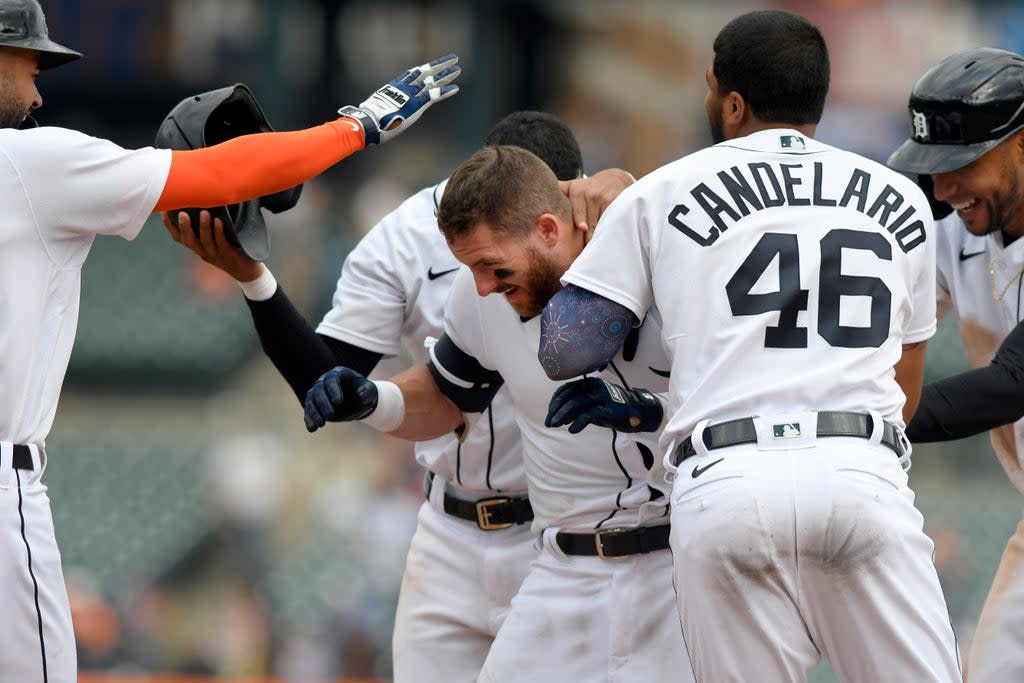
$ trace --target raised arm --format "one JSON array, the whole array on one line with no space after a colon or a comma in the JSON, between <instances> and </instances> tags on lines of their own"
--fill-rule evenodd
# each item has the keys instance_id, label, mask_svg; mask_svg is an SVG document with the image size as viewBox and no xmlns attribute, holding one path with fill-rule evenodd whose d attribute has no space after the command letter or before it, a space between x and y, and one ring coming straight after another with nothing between
<instances>
[{"instance_id":1,"label":"raised arm","mask_svg":"<svg viewBox=\"0 0 1024 683\"><path fill-rule=\"evenodd\" d=\"M207 148L174 151L166 184L154 210L165 211L188 207L210 207L235 203L288 189L305 182L366 145L383 143L395 137L415 122L428 107L455 94L459 87L451 83L460 73L456 55L448 55L405 72L378 89L358 107L343 107L337 120L300 131L260 133L237 137Z\"/></svg>"},{"instance_id":2,"label":"raised arm","mask_svg":"<svg viewBox=\"0 0 1024 683\"><path fill-rule=\"evenodd\" d=\"M566 286L553 297L543 311L541 319L541 334L538 358L548 377L555 380L565 380L602 369L614 358L630 331L640 321L628 308L581 287L571 284Z\"/></svg>"}]
</instances>

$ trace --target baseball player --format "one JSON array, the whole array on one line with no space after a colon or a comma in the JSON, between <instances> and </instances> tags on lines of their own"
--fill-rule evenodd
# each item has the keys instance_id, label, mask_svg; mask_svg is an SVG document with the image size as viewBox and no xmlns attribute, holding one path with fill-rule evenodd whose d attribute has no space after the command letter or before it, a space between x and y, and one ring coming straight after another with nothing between
<instances>
[{"instance_id":1,"label":"baseball player","mask_svg":"<svg viewBox=\"0 0 1024 683\"><path fill-rule=\"evenodd\" d=\"M4 200L0 219L0 317L6 324L0 339L0 380L4 388L4 408L0 416L0 576L4 589L0 604L0 681L70 683L76 679L75 643L46 489L41 480L47 461L45 439L52 424L77 325L81 267L97 234L135 238L150 212L190 206L214 206L265 195L295 186L367 144L387 141L415 120L428 106L455 93L451 79L458 75L454 56L415 69L395 80L335 121L302 131L246 136L204 150L176 151L152 149L126 150L110 142L58 127L18 128L43 102L34 82L41 71L73 61L82 55L49 40L42 9L36 0L0 0L0 195Z\"/></svg>"},{"instance_id":2,"label":"baseball player","mask_svg":"<svg viewBox=\"0 0 1024 683\"><path fill-rule=\"evenodd\" d=\"M1019 386L1024 330L1018 329L1024 303L1024 243L1018 240L1024 233L1024 179L1024 56L995 48L976 48L954 54L935 65L915 84L909 99L910 138L887 160L892 168L917 174L933 200L937 213L937 305L939 316L955 309L968 362L981 370L927 387L907 434L914 441L931 441L962 437L989 428L994 449L1013 485L1024 491L1024 472L1021 459L1024 430ZM1024 522L1010 539L978 622L965 670L971 683L1024 680Z\"/></svg>"},{"instance_id":3,"label":"baseball player","mask_svg":"<svg viewBox=\"0 0 1024 683\"><path fill-rule=\"evenodd\" d=\"M799 15L769 9L745 14L727 24L715 39L705 106L717 144L658 169L627 189L609 206L588 246L563 277L567 285L542 314L545 344L539 355L550 377L561 378L607 363L607 354L582 316L617 314L636 323L655 304L663 317L663 337L672 361L666 425L660 441L667 468L674 477L671 505L674 576L686 643L698 681L799 681L825 656L843 681L960 681L956 645L932 557L933 545L924 532L902 464L910 454L901 429L920 392L925 341L934 331L934 230L927 201L915 183L870 160L820 143L813 138L830 82L827 48L818 29ZM555 396L553 423L575 418L575 397Z\"/></svg>"},{"instance_id":4,"label":"baseball player","mask_svg":"<svg viewBox=\"0 0 1024 683\"><path fill-rule=\"evenodd\" d=\"M636 330L604 374L618 382L622 408L601 425L577 434L544 427L545 402L558 385L545 377L535 358L540 336L539 312L559 285L559 276L583 248L588 233L573 223L569 204L549 169L531 152L510 146L493 146L477 152L451 175L440 203L437 219L455 258L466 266L456 274L445 309L445 332L430 352L430 360L386 381L371 382L347 367L334 368L314 384L305 401L307 428L314 432L328 421L359 419L378 430L411 439L434 437L486 419L482 411L500 389L507 388L523 439L523 461L541 547L489 652L478 680L507 683L561 680L577 682L691 680L672 598L666 498L652 439L636 433L628 418L654 397L629 388L637 384L653 386L667 374L655 315ZM660 415L642 429L657 430Z\"/></svg>"},{"instance_id":5,"label":"baseball player","mask_svg":"<svg viewBox=\"0 0 1024 683\"><path fill-rule=\"evenodd\" d=\"M418 681L474 682L510 603L537 552L529 522L533 519L522 462L520 438L506 389L501 389L484 411L484 417L460 440L450 433L415 445L416 460L427 470L427 502L421 507L397 607L393 644L393 679L398 683ZM262 277L270 282L262 299L246 298L264 349L301 401L316 379L336 365L345 365L364 375L369 374L383 356L397 356L403 349L414 362L423 364L428 358L427 343L442 336L444 302L459 266L438 228L436 214L447 180L415 193L373 227L345 259L332 305L315 332L294 308L280 285L274 285L268 268L227 244L219 220L211 231L209 214L201 218L199 240L187 226L164 221L174 238L235 278L249 295ZM487 144L511 144L533 151L564 182L581 176L583 163L577 141L564 121L544 112L519 111L502 119L487 136Z\"/></svg>"}]
</instances>

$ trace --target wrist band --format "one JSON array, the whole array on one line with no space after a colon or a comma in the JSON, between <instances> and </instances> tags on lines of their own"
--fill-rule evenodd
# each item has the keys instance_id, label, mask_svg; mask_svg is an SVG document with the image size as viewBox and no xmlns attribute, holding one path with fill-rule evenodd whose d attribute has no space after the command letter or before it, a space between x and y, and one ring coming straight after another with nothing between
<instances>
[{"instance_id":1,"label":"wrist band","mask_svg":"<svg viewBox=\"0 0 1024 683\"><path fill-rule=\"evenodd\" d=\"M378 391L378 401L377 406L371 414L362 419L363 423L381 432L390 432L398 428L403 422L405 414L404 398L398 386L390 381L374 381Z\"/></svg>"},{"instance_id":2,"label":"wrist band","mask_svg":"<svg viewBox=\"0 0 1024 683\"><path fill-rule=\"evenodd\" d=\"M248 282L237 282L246 298L253 301L264 301L270 299L276 291L277 287L277 281L269 268L264 267L263 273L255 280Z\"/></svg>"}]
</instances>

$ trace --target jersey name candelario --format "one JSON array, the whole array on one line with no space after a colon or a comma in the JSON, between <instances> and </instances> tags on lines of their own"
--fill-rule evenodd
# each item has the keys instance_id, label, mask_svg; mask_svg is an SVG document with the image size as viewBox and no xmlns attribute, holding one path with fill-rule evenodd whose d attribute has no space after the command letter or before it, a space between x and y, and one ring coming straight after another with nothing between
<instances>
[{"instance_id":1,"label":"jersey name candelario","mask_svg":"<svg viewBox=\"0 0 1024 683\"><path fill-rule=\"evenodd\" d=\"M872 184L872 174L856 167L851 170L842 193L830 197L824 187L838 187L834 180L824 178L825 169L823 164L752 162L717 173L717 181L700 182L688 192L709 222L702 224L699 216L682 219L692 211L687 204L677 203L667 216L669 224L702 246L711 246L734 224L753 212L779 207L815 206L852 208L874 220L880 227L894 236L896 242L905 254L926 241L925 225L913 206L890 184Z\"/></svg>"}]
</instances>

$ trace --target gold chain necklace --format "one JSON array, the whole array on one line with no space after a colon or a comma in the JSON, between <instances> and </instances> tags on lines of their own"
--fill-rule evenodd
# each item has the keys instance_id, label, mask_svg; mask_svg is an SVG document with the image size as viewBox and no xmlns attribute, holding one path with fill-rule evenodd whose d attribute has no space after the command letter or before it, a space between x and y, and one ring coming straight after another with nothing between
<instances>
[{"instance_id":1,"label":"gold chain necklace","mask_svg":"<svg viewBox=\"0 0 1024 683\"><path fill-rule=\"evenodd\" d=\"M992 296L995 301L1001 301L1012 284L1018 280L1024 272L1024 265L1022 265L1018 271L1006 284L1001 291L997 291L996 278L996 274L994 266L994 261L990 260L988 268L992 284Z\"/></svg>"}]
</instances>

